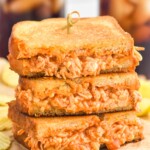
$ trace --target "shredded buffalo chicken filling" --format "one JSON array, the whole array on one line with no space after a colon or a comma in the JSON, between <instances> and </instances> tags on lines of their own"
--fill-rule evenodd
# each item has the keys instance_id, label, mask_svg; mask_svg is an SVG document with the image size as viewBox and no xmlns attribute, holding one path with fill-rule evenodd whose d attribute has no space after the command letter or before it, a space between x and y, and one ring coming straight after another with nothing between
<instances>
[{"instance_id":1,"label":"shredded buffalo chicken filling","mask_svg":"<svg viewBox=\"0 0 150 150\"><path fill-rule=\"evenodd\" d=\"M117 121L112 124L110 124L104 121L102 121L101 126L104 130L105 132L101 140L105 143L106 147L111 150L117 149L122 145L127 142L133 141L134 140L143 139L143 126L139 118L136 118L136 121L135 119L131 120L125 120L125 119L121 121Z\"/></svg>"},{"instance_id":2,"label":"shredded buffalo chicken filling","mask_svg":"<svg viewBox=\"0 0 150 150\"><path fill-rule=\"evenodd\" d=\"M62 150L77 150L75 149L84 150L99 150L101 144L105 144L107 148L111 150L119 148L121 145L134 140L143 139L143 135L142 130L143 132L143 127L141 124L140 120L136 119L137 120L131 120L125 119L127 120L117 121L113 123L109 123L109 122L104 120L99 123L97 123L93 126L87 128L80 131L69 131L62 133L58 133L58 135L56 136L51 136L48 138L42 138L38 139L33 137L28 134L27 139L26 137L25 141L31 149L32 150L41 150L51 148L49 149ZM21 133L24 134L24 132Z\"/></svg>"},{"instance_id":3,"label":"shredded buffalo chicken filling","mask_svg":"<svg viewBox=\"0 0 150 150\"><path fill-rule=\"evenodd\" d=\"M61 110L63 110L68 113L81 112L89 113L96 112L102 110L104 111L111 110L117 107L127 107L130 105L129 104L136 109L137 105L137 104L141 99L141 97L137 91L133 90L117 88L105 87L94 87L90 89L85 89L81 92L74 94L69 94L66 96L63 95L54 91L49 92L47 92L51 94L45 94L45 96L41 101L40 97L35 97L33 92L29 89L27 90L23 90L19 87L18 87L16 96L19 103L23 102L23 100L29 104L32 104L32 107L30 109L34 114L34 106L37 111L40 112L45 113L43 112L48 112L52 109Z\"/></svg>"},{"instance_id":4,"label":"shredded buffalo chicken filling","mask_svg":"<svg viewBox=\"0 0 150 150\"><path fill-rule=\"evenodd\" d=\"M111 69L118 68L123 69L121 68L126 68L127 63L129 59L132 59L128 56L126 56L119 54L117 55L108 55L96 57L88 56L89 57L81 56L67 56L61 60L55 57L46 56L42 56L34 57L33 58L28 60L29 64L26 66L25 67L33 73L42 72L44 72L46 76L55 76L58 78L65 78L63 79L70 78L75 78L83 76L94 75L94 76L98 75L102 71L110 70ZM135 67L137 64L138 66L138 61L140 61L136 59L134 61L133 59ZM123 63L125 62L124 66L122 66L122 62Z\"/></svg>"}]
</instances>

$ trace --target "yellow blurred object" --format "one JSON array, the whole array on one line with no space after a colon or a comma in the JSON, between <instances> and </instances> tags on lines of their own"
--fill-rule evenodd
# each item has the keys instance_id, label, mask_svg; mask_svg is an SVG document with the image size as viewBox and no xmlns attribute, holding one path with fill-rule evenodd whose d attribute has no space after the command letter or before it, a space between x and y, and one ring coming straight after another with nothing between
<instances>
[{"instance_id":1,"label":"yellow blurred object","mask_svg":"<svg viewBox=\"0 0 150 150\"><path fill-rule=\"evenodd\" d=\"M150 111L150 99L143 98L141 102L139 104L140 110L141 111L137 113L137 116L143 116L148 115L148 114Z\"/></svg>"},{"instance_id":2,"label":"yellow blurred object","mask_svg":"<svg viewBox=\"0 0 150 150\"><path fill-rule=\"evenodd\" d=\"M141 94L143 98L149 98L150 100L150 80L146 80L146 79L140 77L140 83L141 85L139 91Z\"/></svg>"},{"instance_id":3,"label":"yellow blurred object","mask_svg":"<svg viewBox=\"0 0 150 150\"><path fill-rule=\"evenodd\" d=\"M3 69L6 64L8 64L8 61L4 58L0 57L0 76L1 74Z\"/></svg>"},{"instance_id":4,"label":"yellow blurred object","mask_svg":"<svg viewBox=\"0 0 150 150\"><path fill-rule=\"evenodd\" d=\"M140 87L139 91L141 94L143 98L143 99L139 104L139 105L141 112L137 113L138 116L143 116L148 115L148 114L150 111L150 80L148 80L143 76L144 77L141 76L139 77L141 86Z\"/></svg>"},{"instance_id":5,"label":"yellow blurred object","mask_svg":"<svg viewBox=\"0 0 150 150\"><path fill-rule=\"evenodd\" d=\"M11 121L8 117L8 107L7 102L11 101L12 99L12 97L11 96L1 95L0 96L0 131L7 130L11 129L12 125Z\"/></svg>"},{"instance_id":6,"label":"yellow blurred object","mask_svg":"<svg viewBox=\"0 0 150 150\"><path fill-rule=\"evenodd\" d=\"M11 142L10 138L6 135L4 133L0 132L0 150L6 150L10 147L11 143Z\"/></svg>"},{"instance_id":7,"label":"yellow blurred object","mask_svg":"<svg viewBox=\"0 0 150 150\"><path fill-rule=\"evenodd\" d=\"M0 106L8 105L7 104L7 103L16 98L6 95L4 95L0 94Z\"/></svg>"},{"instance_id":8,"label":"yellow blurred object","mask_svg":"<svg viewBox=\"0 0 150 150\"><path fill-rule=\"evenodd\" d=\"M10 66L8 62L7 64L5 64L1 74L1 78L2 82L9 86L14 87L16 87L18 82L19 76L18 74L11 70L10 71Z\"/></svg>"},{"instance_id":9,"label":"yellow blurred object","mask_svg":"<svg viewBox=\"0 0 150 150\"><path fill-rule=\"evenodd\" d=\"M12 126L12 124L9 118L8 117L8 105L4 106L0 106L0 131L5 130L7 130L11 128Z\"/></svg>"},{"instance_id":10,"label":"yellow blurred object","mask_svg":"<svg viewBox=\"0 0 150 150\"><path fill-rule=\"evenodd\" d=\"M4 107L0 106L0 118L7 118L8 112L8 105L6 106L2 106Z\"/></svg>"},{"instance_id":11,"label":"yellow blurred object","mask_svg":"<svg viewBox=\"0 0 150 150\"><path fill-rule=\"evenodd\" d=\"M7 130L11 129L12 127L12 123L10 119L8 118L0 118L0 131Z\"/></svg>"}]
</instances>

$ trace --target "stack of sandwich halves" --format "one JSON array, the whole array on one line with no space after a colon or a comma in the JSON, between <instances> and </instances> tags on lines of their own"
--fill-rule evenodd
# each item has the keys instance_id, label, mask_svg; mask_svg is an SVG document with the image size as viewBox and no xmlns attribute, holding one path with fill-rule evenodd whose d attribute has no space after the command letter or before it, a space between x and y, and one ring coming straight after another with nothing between
<instances>
[{"instance_id":1,"label":"stack of sandwich halves","mask_svg":"<svg viewBox=\"0 0 150 150\"><path fill-rule=\"evenodd\" d=\"M105 146L109 149L116 149L127 142L136 141L143 138L143 127L140 121L136 116L135 111L137 107L137 103L142 99L138 92L139 84L138 76L135 72L135 68L139 63L141 57L134 46L134 42L130 35L122 30L114 18L108 17L98 17L94 18L82 19L71 28L70 34L63 28L66 24L66 19L49 19L38 22L32 21L28 21L17 23L13 28L9 43L9 54L8 58L12 69L20 75L19 83L16 92L16 100L9 103L9 117L13 123L13 131L15 139L31 150L99 150L99 148Z\"/></svg>"}]
</instances>

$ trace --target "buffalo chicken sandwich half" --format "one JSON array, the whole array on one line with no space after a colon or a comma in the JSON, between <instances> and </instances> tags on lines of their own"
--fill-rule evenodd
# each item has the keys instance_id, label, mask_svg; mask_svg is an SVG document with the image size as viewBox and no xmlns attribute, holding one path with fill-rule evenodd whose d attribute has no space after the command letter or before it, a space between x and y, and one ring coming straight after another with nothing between
<instances>
[{"instance_id":1,"label":"buffalo chicken sandwich half","mask_svg":"<svg viewBox=\"0 0 150 150\"><path fill-rule=\"evenodd\" d=\"M126 112L108 113L101 115L95 115L64 117L44 117L40 118L30 117L23 114L18 111L14 101L9 104L9 117L13 123L13 130L14 136L18 142L22 143L26 147L32 150L50 150L48 149L55 150L73 150L77 149L94 150L99 150L100 147L105 145L109 149L116 149L127 142L135 141L143 139L143 127L140 121L136 116L134 112L130 111Z\"/></svg>"},{"instance_id":2,"label":"buffalo chicken sandwich half","mask_svg":"<svg viewBox=\"0 0 150 150\"><path fill-rule=\"evenodd\" d=\"M136 73L113 73L111 74L105 74L94 77L77 78L73 80L68 79L64 80L50 77L34 78L28 78L20 77L19 84L16 91L16 104L19 110L22 112L32 116L44 116L67 115L90 114L109 112L128 110L136 110L138 101L141 101L141 96L138 92L139 85L139 81L138 77Z\"/></svg>"},{"instance_id":3,"label":"buffalo chicken sandwich half","mask_svg":"<svg viewBox=\"0 0 150 150\"><path fill-rule=\"evenodd\" d=\"M71 34L67 34L66 31L61 29L66 25L66 19L61 18L57 19L47 19L39 22L37 21L26 21L18 23L13 27L11 36L9 42L9 54L8 58L12 69L22 76L30 77L45 76L55 76L58 78L68 78L72 79L80 77L93 76L98 75L102 73L115 72L126 72L135 70L135 67L140 63L138 62L142 59L140 55L136 50L134 46L134 42L131 36L123 30L119 25L116 20L108 16L103 17L89 18L82 19L72 27Z\"/></svg>"}]
</instances>

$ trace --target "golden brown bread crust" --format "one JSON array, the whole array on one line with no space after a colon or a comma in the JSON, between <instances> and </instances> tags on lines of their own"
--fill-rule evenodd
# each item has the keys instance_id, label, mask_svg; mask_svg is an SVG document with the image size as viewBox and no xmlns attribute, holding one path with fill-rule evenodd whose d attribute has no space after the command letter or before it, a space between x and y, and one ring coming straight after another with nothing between
<instances>
[{"instance_id":1,"label":"golden brown bread crust","mask_svg":"<svg viewBox=\"0 0 150 150\"><path fill-rule=\"evenodd\" d=\"M18 142L23 146L28 149L31 149L29 148L27 143L25 143L25 140L27 136L27 134L18 135L17 132L22 128L17 127L17 125L13 125L13 130L12 128L13 132L13 135L14 137L17 141Z\"/></svg>"},{"instance_id":2,"label":"golden brown bread crust","mask_svg":"<svg viewBox=\"0 0 150 150\"><path fill-rule=\"evenodd\" d=\"M136 102L136 105L134 100L127 102L124 104L123 105L118 102L118 104L114 104L113 106L109 107L103 104L102 104L100 109L94 108L89 110L85 109L84 109L81 111L77 111L71 110L69 111L63 108L61 109L56 108L52 108L48 105L47 107L49 108L45 109L44 107L38 106L41 104L42 106L42 102L39 102L37 106L37 104L32 102L30 104L29 102L24 100L20 101L18 100L16 103L16 105L21 113L25 113L27 115L35 117L49 117L66 116L88 115L101 114L106 113L127 111L136 110L137 104Z\"/></svg>"},{"instance_id":3,"label":"golden brown bread crust","mask_svg":"<svg viewBox=\"0 0 150 150\"><path fill-rule=\"evenodd\" d=\"M20 77L19 82L19 86L24 90L33 89L31 90L35 93L39 93L41 95L47 90L60 90L60 93L66 91L70 93L75 93L75 91L79 92L86 88L83 86L86 84L90 84L91 86L104 87L106 86L111 87L116 87L130 89L134 90L138 90L140 85L140 84L137 73L135 72L131 72L127 73L119 73L102 74L98 76L94 77L91 77L77 78L73 80L68 80L70 79L63 80L55 78L50 77L36 78L28 78Z\"/></svg>"},{"instance_id":4,"label":"golden brown bread crust","mask_svg":"<svg viewBox=\"0 0 150 150\"><path fill-rule=\"evenodd\" d=\"M34 56L41 55L45 55L54 56L59 55L66 54L72 51L79 50L86 50L91 52L89 53L99 53L100 55L113 54L131 54L133 51L133 44L134 44L133 40L129 34L123 31L115 19L109 16L103 16L105 17L90 18L82 19L71 28L71 34L67 34L67 31L62 29L66 24L66 19L62 18L56 19L47 19L39 22L35 21L26 21L18 23L13 27L11 35L9 42L9 51L14 57L18 59L25 58L30 58Z\"/></svg>"}]
</instances>

